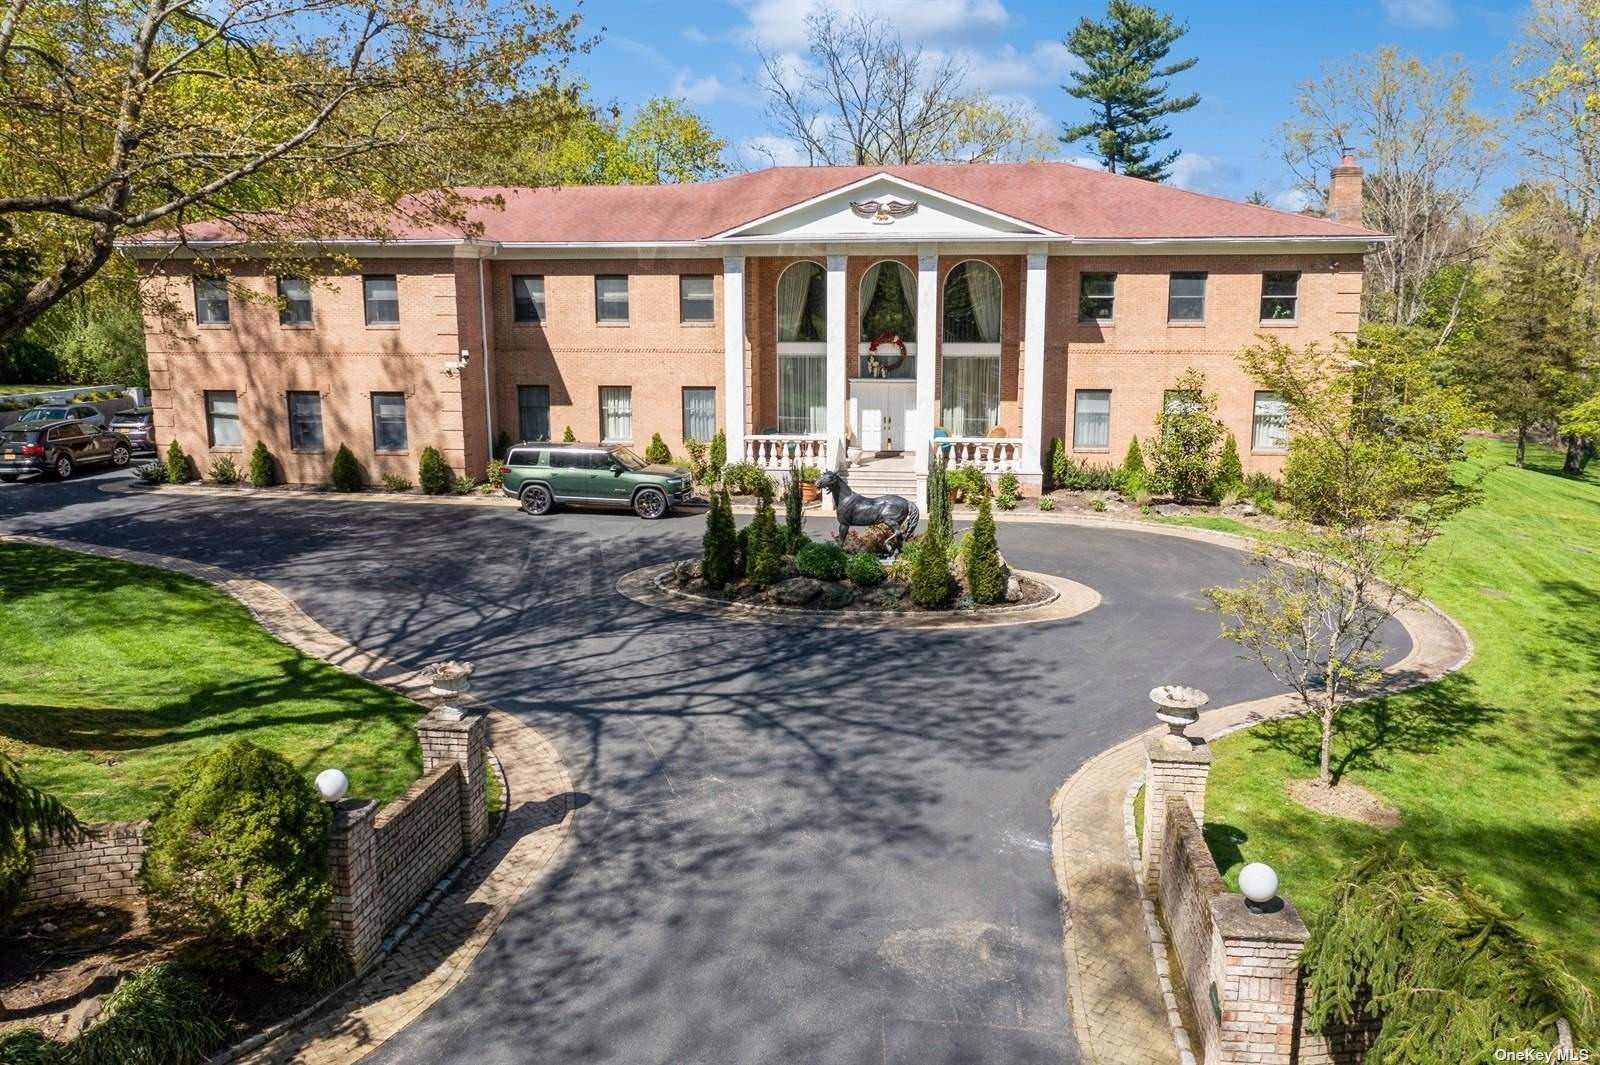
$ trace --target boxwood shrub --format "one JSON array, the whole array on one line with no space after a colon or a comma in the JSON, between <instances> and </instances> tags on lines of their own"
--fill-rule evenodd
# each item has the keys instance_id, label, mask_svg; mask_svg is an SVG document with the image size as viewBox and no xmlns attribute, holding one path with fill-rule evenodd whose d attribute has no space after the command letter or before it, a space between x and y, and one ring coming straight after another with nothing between
<instances>
[{"instance_id":1,"label":"boxwood shrub","mask_svg":"<svg viewBox=\"0 0 1600 1065\"><path fill-rule=\"evenodd\" d=\"M449 493L453 489L454 479L452 472L437 449L429 445L422 451L419 462L418 486L424 494L437 495Z\"/></svg>"},{"instance_id":2,"label":"boxwood shrub","mask_svg":"<svg viewBox=\"0 0 1600 1065\"><path fill-rule=\"evenodd\" d=\"M846 575L847 557L843 549L835 544L823 542L816 542L805 545L795 557L796 568L802 575L825 580L842 580Z\"/></svg>"},{"instance_id":3,"label":"boxwood shrub","mask_svg":"<svg viewBox=\"0 0 1600 1065\"><path fill-rule=\"evenodd\" d=\"M888 574L876 555L860 553L849 556L846 565L846 573L851 582L862 587L871 587L883 582Z\"/></svg>"}]
</instances>

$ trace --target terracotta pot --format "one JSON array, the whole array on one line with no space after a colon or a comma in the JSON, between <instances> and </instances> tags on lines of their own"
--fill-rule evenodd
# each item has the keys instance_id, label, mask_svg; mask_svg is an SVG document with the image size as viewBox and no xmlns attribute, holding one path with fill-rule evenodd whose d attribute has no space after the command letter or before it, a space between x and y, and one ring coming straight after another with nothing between
<instances>
[{"instance_id":1,"label":"terracotta pot","mask_svg":"<svg viewBox=\"0 0 1600 1065\"><path fill-rule=\"evenodd\" d=\"M801 494L803 502L808 503L815 502L819 497L819 491L815 482L801 482Z\"/></svg>"}]
</instances>

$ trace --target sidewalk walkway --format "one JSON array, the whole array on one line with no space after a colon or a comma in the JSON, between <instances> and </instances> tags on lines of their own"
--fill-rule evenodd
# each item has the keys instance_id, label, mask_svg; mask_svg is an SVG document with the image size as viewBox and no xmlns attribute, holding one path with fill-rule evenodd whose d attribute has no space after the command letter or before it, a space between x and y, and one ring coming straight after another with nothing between
<instances>
[{"instance_id":1,"label":"sidewalk walkway","mask_svg":"<svg viewBox=\"0 0 1600 1065\"><path fill-rule=\"evenodd\" d=\"M1126 803L1145 773L1144 736L1165 731L1157 726L1090 759L1058 789L1052 800L1052 850L1063 910L1064 950L1071 1019L1086 1061L1095 1065L1190 1065L1195 1058L1179 1051L1188 1041L1167 974L1165 937L1139 882L1136 841ZM1386 670L1381 692L1390 693L1429 683L1463 666L1472 657L1471 639L1455 622L1424 603L1398 616L1412 640L1411 652ZM1209 740L1296 709L1291 696L1283 695L1226 706L1206 713L1187 733ZM1139 530L1203 540L1245 551L1251 546L1245 538L1193 529L1138 523Z\"/></svg>"},{"instance_id":2,"label":"sidewalk walkway","mask_svg":"<svg viewBox=\"0 0 1600 1065\"><path fill-rule=\"evenodd\" d=\"M553 858L571 833L575 799L572 780L553 745L517 717L468 696L461 700L488 713L491 747L505 777L504 818L500 828L414 931L380 964L327 1012L274 1034L265 1043L230 1058L226 1053L212 1062L235 1061L260 1065L290 1061L315 1065L339 1065L359 1061L408 1024L458 983L517 901L549 871ZM352 645L311 619L296 603L266 583L222 568L162 555L48 537L18 535L3 538L164 569L218 585L240 602L268 631L303 653L422 701L429 683L416 672Z\"/></svg>"}]
</instances>

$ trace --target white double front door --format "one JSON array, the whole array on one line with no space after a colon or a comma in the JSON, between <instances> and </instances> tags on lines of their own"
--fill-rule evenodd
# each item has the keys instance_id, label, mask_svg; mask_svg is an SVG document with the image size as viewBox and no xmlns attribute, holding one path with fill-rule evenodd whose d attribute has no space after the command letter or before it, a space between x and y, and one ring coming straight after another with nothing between
<instances>
[{"instance_id":1,"label":"white double front door","mask_svg":"<svg viewBox=\"0 0 1600 1065\"><path fill-rule=\"evenodd\" d=\"M853 430L856 444L864 455L882 452L902 452L912 450L918 433L918 421L916 409L916 382L912 380L881 380L855 379L850 382L852 394L850 405L854 412Z\"/></svg>"}]
</instances>

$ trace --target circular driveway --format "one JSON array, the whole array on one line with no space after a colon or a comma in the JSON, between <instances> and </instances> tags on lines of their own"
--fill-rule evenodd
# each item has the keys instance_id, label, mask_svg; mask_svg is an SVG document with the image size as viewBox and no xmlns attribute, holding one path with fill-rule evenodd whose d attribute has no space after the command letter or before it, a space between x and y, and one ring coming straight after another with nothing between
<instances>
[{"instance_id":1,"label":"circular driveway","mask_svg":"<svg viewBox=\"0 0 1600 1065\"><path fill-rule=\"evenodd\" d=\"M1049 851L1049 795L1089 756L1155 722L1145 693L1158 682L1197 685L1219 706L1276 691L1264 673L1220 641L1200 589L1245 575L1244 556L1206 543L1126 531L1004 522L999 544L1011 564L1080 580L1103 596L1098 608L1076 619L996 629L878 632L728 622L645 607L614 592L621 573L696 553L703 522L697 511L657 523L596 511L532 519L511 509L103 494L107 477L0 490L0 531L52 535L192 558L272 582L328 628L360 646L413 666L449 656L476 662L475 693L524 718L558 746L580 793L574 838L453 990L370 1060L397 1063L900 1063L1079 1062L1067 1017L1060 906Z\"/></svg>"}]
</instances>

